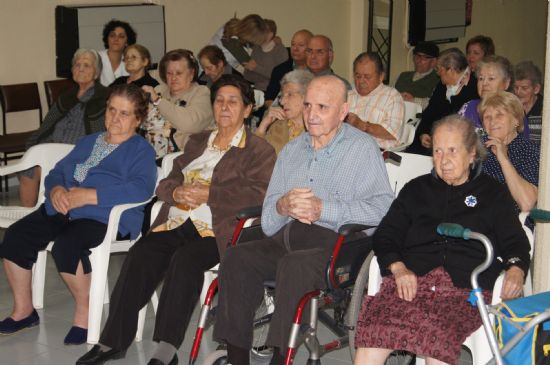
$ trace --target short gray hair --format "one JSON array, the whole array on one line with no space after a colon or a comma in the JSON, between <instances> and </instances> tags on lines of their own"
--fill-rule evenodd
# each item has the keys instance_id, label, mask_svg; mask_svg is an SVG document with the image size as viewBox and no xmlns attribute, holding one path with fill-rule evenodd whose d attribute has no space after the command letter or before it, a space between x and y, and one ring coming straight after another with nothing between
<instances>
[{"instance_id":1,"label":"short gray hair","mask_svg":"<svg viewBox=\"0 0 550 365\"><path fill-rule=\"evenodd\" d=\"M452 114L441 119L435 122L432 128L431 133L432 139L437 129L445 126L457 130L462 133L462 141L467 151L475 150L475 162L477 163L486 159L487 151L479 137L474 125L468 118L456 114Z\"/></svg>"},{"instance_id":2,"label":"short gray hair","mask_svg":"<svg viewBox=\"0 0 550 365\"><path fill-rule=\"evenodd\" d=\"M468 66L467 58L461 50L455 47L453 48L447 49L441 52L438 58L438 62L441 66L447 70L451 69L457 72L463 72Z\"/></svg>"},{"instance_id":3,"label":"short gray hair","mask_svg":"<svg viewBox=\"0 0 550 365\"><path fill-rule=\"evenodd\" d=\"M476 69L476 75L479 75L481 68L486 67L494 67L500 74L505 81L509 81L509 88L510 90L513 86L514 72L513 67L510 61L506 58L502 56L491 55L484 58L477 64Z\"/></svg>"},{"instance_id":4,"label":"short gray hair","mask_svg":"<svg viewBox=\"0 0 550 365\"><path fill-rule=\"evenodd\" d=\"M97 51L93 49L80 48L75 51L72 60L71 64L72 68L76 63L77 59L86 54L92 55L95 61L94 64L95 70L95 74L94 79L98 79L102 72L102 62L100 57Z\"/></svg>"},{"instance_id":5,"label":"short gray hair","mask_svg":"<svg viewBox=\"0 0 550 365\"><path fill-rule=\"evenodd\" d=\"M311 81L315 77L312 73L306 70L295 70L285 74L280 83L282 88L287 84L293 83L298 85L302 95L305 95L307 87Z\"/></svg>"},{"instance_id":6,"label":"short gray hair","mask_svg":"<svg viewBox=\"0 0 550 365\"><path fill-rule=\"evenodd\" d=\"M515 67L515 73L514 71L515 80L530 80L533 86L542 85L542 74L539 68L531 61L525 61L518 63Z\"/></svg>"}]
</instances>

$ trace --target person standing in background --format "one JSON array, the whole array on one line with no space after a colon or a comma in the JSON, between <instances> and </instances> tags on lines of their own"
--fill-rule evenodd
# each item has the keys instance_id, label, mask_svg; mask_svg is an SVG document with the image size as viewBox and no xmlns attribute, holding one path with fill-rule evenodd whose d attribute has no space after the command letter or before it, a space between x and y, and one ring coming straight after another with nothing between
<instances>
[{"instance_id":1,"label":"person standing in background","mask_svg":"<svg viewBox=\"0 0 550 365\"><path fill-rule=\"evenodd\" d=\"M103 41L105 49L98 52L101 58L103 67L99 82L104 86L108 87L117 78L121 76L128 76L123 60L123 54L126 47L136 43L137 37L136 33L129 23L113 19L104 26L103 33Z\"/></svg>"}]
</instances>

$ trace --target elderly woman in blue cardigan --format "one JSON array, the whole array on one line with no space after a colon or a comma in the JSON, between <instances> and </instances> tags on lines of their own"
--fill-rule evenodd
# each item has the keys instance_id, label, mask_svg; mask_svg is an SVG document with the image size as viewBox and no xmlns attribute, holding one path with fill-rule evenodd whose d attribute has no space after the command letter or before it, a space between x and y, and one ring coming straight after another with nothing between
<instances>
[{"instance_id":1,"label":"elderly woman in blue cardigan","mask_svg":"<svg viewBox=\"0 0 550 365\"><path fill-rule=\"evenodd\" d=\"M52 255L59 271L76 301L73 325L65 339L65 344L78 344L86 342L91 265L88 256L91 248L98 246L103 240L107 227L110 211L114 205L144 201L153 194L156 178L155 153L151 146L134 131L147 114L148 100L143 91L135 85L120 85L113 88L107 103L105 118L106 132L100 132L83 137L69 154L57 164L45 179L46 201L39 209L10 226L0 246L0 254L14 298L14 306L11 314L0 323L0 334L11 334L39 323L39 317L32 305L32 266L36 260L38 251L45 249L50 241L54 241ZM120 220L119 235L134 238L138 236L143 218L143 208L134 208L124 213Z\"/></svg>"}]
</instances>

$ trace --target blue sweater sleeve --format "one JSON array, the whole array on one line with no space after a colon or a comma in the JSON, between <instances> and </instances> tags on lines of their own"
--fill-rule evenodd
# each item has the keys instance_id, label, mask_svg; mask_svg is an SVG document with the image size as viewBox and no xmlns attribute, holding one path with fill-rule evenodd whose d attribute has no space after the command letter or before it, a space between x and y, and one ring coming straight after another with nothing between
<instances>
[{"instance_id":1,"label":"blue sweater sleeve","mask_svg":"<svg viewBox=\"0 0 550 365\"><path fill-rule=\"evenodd\" d=\"M98 206L107 206L111 207L118 204L131 203L143 201L149 198L153 193L155 187L157 175L157 171L154 152L146 142L142 141L134 151L129 151L130 153L121 154L122 158L129 158L119 162L128 166L127 181L116 183L106 184L96 187Z\"/></svg>"}]
</instances>

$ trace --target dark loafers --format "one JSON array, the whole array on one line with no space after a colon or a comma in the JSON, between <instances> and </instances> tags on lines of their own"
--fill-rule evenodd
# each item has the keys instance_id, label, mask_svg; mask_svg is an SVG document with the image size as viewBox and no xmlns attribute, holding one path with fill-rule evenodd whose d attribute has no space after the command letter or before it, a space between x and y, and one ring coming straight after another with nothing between
<instances>
[{"instance_id":1,"label":"dark loafers","mask_svg":"<svg viewBox=\"0 0 550 365\"><path fill-rule=\"evenodd\" d=\"M155 358L153 358L149 361L147 365L177 365L178 363L178 361L177 354L174 354L174 356L170 362L169 364L165 364L161 361Z\"/></svg>"},{"instance_id":2,"label":"dark loafers","mask_svg":"<svg viewBox=\"0 0 550 365\"><path fill-rule=\"evenodd\" d=\"M64 344L67 345L79 345L85 343L87 339L87 329L82 328L77 326L72 326L65 338L64 340Z\"/></svg>"},{"instance_id":3,"label":"dark loafers","mask_svg":"<svg viewBox=\"0 0 550 365\"><path fill-rule=\"evenodd\" d=\"M107 361L117 359L124 358L126 354L126 350L119 350L113 349L106 351L102 351L100 345L94 345L94 347L87 353L81 357L77 360L76 365L99 365L103 364Z\"/></svg>"},{"instance_id":4,"label":"dark loafers","mask_svg":"<svg viewBox=\"0 0 550 365\"><path fill-rule=\"evenodd\" d=\"M36 326L39 324L40 320L37 312L33 308L33 312L27 317L18 321L15 320L10 317L5 318L3 321L0 321L0 334L5 335L10 335L24 329Z\"/></svg>"}]
</instances>

